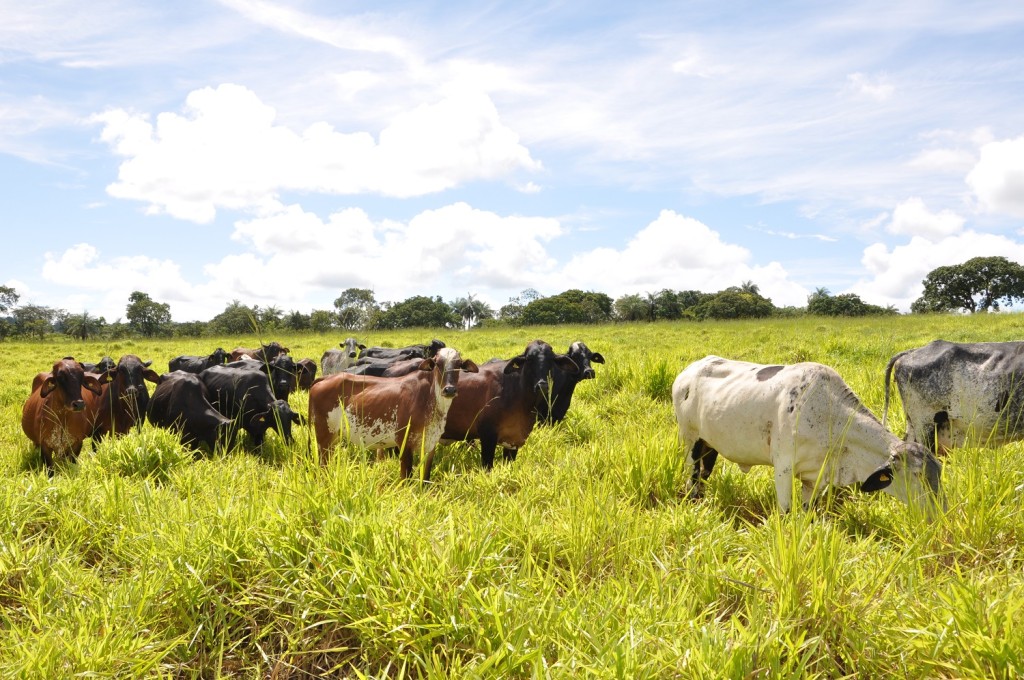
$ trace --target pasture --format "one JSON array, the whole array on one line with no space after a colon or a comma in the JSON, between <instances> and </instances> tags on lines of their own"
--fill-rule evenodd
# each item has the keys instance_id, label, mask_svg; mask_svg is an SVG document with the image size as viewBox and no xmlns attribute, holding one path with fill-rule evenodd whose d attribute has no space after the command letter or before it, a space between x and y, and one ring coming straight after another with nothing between
<instances>
[{"instance_id":1,"label":"pasture","mask_svg":"<svg viewBox=\"0 0 1024 680\"><path fill-rule=\"evenodd\" d=\"M1022 339L1021 315L840 320L813 319L361 334L368 343L398 346L438 336L476 362L517 354L533 338L544 338L560 353L578 338L606 357L594 380L580 383L565 423L536 428L515 462L482 473L477 448L464 444L438 447L431 484L399 481L398 461L343 447L321 468L307 427L297 427L291 447L271 432L262 451L219 451L194 459L170 433L151 426L93 449L88 440L77 465L59 465L51 478L20 428L21 409L33 376L67 353L85 361L134 352L164 372L170 357L256 343L255 337L157 340L6 342L0 389L0 673L3 677L399 677L804 678L808 677L1007 678L1024 674L1024 513L1024 445L961 447L943 461L948 510L932 523L886 494L830 494L813 511L778 514L770 468L756 468L746 475L721 458L700 501L684 497L690 470L678 446L670 397L671 382L685 365L709 353L768 364L814 360L834 366L872 411L881 417L884 367L892 353L940 338L957 341ZM318 358L345 335L274 334L296 357ZM901 437L905 427L898 397L888 425ZM308 394L299 392L290 403L304 414Z\"/></svg>"}]
</instances>

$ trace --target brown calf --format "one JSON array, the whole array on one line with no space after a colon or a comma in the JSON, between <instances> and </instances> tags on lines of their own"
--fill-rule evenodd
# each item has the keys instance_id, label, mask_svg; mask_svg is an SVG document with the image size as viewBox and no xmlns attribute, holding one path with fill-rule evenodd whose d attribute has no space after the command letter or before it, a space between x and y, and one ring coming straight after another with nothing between
<instances>
[{"instance_id":1,"label":"brown calf","mask_svg":"<svg viewBox=\"0 0 1024 680\"><path fill-rule=\"evenodd\" d=\"M450 406L457 393L460 372L476 373L479 369L470 359L463 360L457 350L446 348L439 351L433 359L422 359L419 370L399 378L387 378L339 373L316 381L310 389L309 404L309 418L313 425L322 462L326 462L326 453L341 437L365 448L398 448L400 452L400 474L403 479L411 476L413 451L421 449L424 455L424 480L429 482L435 448L445 426L445 420Z\"/></svg>"},{"instance_id":2,"label":"brown calf","mask_svg":"<svg viewBox=\"0 0 1024 680\"><path fill-rule=\"evenodd\" d=\"M97 396L101 391L100 379L95 374L87 374L80 363L68 356L54 364L50 372L38 374L33 380L32 391L23 407L22 428L30 440L39 447L44 462L51 472L54 464L53 454L69 454L74 461L81 450L83 441L91 433L82 388Z\"/></svg>"}]
</instances>

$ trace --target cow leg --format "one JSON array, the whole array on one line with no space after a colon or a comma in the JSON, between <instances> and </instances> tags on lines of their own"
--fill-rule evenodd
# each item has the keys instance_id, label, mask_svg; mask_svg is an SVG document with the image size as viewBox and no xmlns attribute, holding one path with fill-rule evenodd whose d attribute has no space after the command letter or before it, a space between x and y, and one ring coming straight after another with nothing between
<instances>
[{"instance_id":1,"label":"cow leg","mask_svg":"<svg viewBox=\"0 0 1024 680\"><path fill-rule=\"evenodd\" d=\"M711 476L718 454L717 450L713 449L703 439L698 439L691 450L690 457L693 467L693 471L691 477L690 492L695 499L703 496L704 482Z\"/></svg>"},{"instance_id":2,"label":"cow leg","mask_svg":"<svg viewBox=\"0 0 1024 680\"><path fill-rule=\"evenodd\" d=\"M481 433L480 435L481 457L482 467L487 470L493 469L494 456L497 445L497 434L493 435Z\"/></svg>"},{"instance_id":3,"label":"cow leg","mask_svg":"<svg viewBox=\"0 0 1024 680\"><path fill-rule=\"evenodd\" d=\"M423 463L423 482L429 482L433 463L433 459L436 451L436 447L432 450L425 453Z\"/></svg>"},{"instance_id":4,"label":"cow leg","mask_svg":"<svg viewBox=\"0 0 1024 680\"><path fill-rule=\"evenodd\" d=\"M774 475L778 504L783 513L788 513L792 507L793 485L793 471L790 465L776 464Z\"/></svg>"},{"instance_id":5,"label":"cow leg","mask_svg":"<svg viewBox=\"0 0 1024 680\"><path fill-rule=\"evenodd\" d=\"M505 461L510 463L516 460L518 448L503 447L503 456Z\"/></svg>"},{"instance_id":6,"label":"cow leg","mask_svg":"<svg viewBox=\"0 0 1024 680\"><path fill-rule=\"evenodd\" d=\"M43 461L48 471L49 476L53 476L54 463L51 450L47 446L43 445L40 448Z\"/></svg>"},{"instance_id":7,"label":"cow leg","mask_svg":"<svg viewBox=\"0 0 1024 680\"><path fill-rule=\"evenodd\" d=\"M407 479L411 476L413 461L413 447L410 442L401 450L400 459L400 479Z\"/></svg>"}]
</instances>

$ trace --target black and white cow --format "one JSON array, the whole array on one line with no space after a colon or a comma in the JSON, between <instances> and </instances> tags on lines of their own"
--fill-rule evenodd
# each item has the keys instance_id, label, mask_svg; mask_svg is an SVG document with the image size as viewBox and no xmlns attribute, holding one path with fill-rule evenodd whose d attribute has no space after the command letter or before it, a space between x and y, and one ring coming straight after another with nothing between
<instances>
[{"instance_id":1,"label":"black and white cow","mask_svg":"<svg viewBox=\"0 0 1024 680\"><path fill-rule=\"evenodd\" d=\"M341 372L354 364L358 357L361 350L365 349L365 345L360 344L354 337L350 337L340 343L341 349L329 349L324 352L321 358L321 372L322 376L326 376Z\"/></svg>"},{"instance_id":2,"label":"black and white cow","mask_svg":"<svg viewBox=\"0 0 1024 680\"><path fill-rule=\"evenodd\" d=\"M171 372L179 370L197 374L211 366L223 364L228 360L229 356L227 352L221 348L216 348L211 354L206 356L184 355L177 356L169 361L169 371Z\"/></svg>"},{"instance_id":3,"label":"black and white cow","mask_svg":"<svg viewBox=\"0 0 1024 680\"><path fill-rule=\"evenodd\" d=\"M216 410L210 402L208 390L198 375L183 371L176 371L163 374L149 402L147 417L152 424L169 429L177 433L182 444L194 449L202 444L212 451L219 445L228 448L232 445L236 428L233 421Z\"/></svg>"},{"instance_id":4,"label":"black and white cow","mask_svg":"<svg viewBox=\"0 0 1024 680\"><path fill-rule=\"evenodd\" d=\"M266 374L257 367L242 366L238 367L227 364L206 369L199 375L208 390L211 404L223 415L233 420L249 434L255 446L262 446L267 429L274 428L289 444L292 440L291 425L302 421L299 415L292 411L287 401L275 398Z\"/></svg>"},{"instance_id":5,"label":"black and white cow","mask_svg":"<svg viewBox=\"0 0 1024 680\"><path fill-rule=\"evenodd\" d=\"M578 373L564 371L556 368L552 372L551 388L550 393L537 404L537 421L551 424L563 421L568 411L576 387L581 380L595 379L595 372L591 363L605 363L604 357L599 353L592 352L581 340L571 343L567 354L579 368Z\"/></svg>"},{"instance_id":6,"label":"black and white cow","mask_svg":"<svg viewBox=\"0 0 1024 680\"><path fill-rule=\"evenodd\" d=\"M883 423L887 420L890 388L890 374L894 375L903 404L907 425L906 440L922 444L939 453L963 444L970 439L990 445L997 445L1024 438L1024 342L1000 342L958 343L936 340L922 347L901 352L891 358L885 370L885 400Z\"/></svg>"},{"instance_id":7,"label":"black and white cow","mask_svg":"<svg viewBox=\"0 0 1024 680\"><path fill-rule=\"evenodd\" d=\"M709 356L691 364L678 375L671 390L681 443L693 466L691 485L698 492L712 471L718 454L738 464L745 473L754 465L773 465L778 504L783 511L791 510L794 479L800 481L803 505L807 507L821 486L859 484L863 491L883 490L908 504L940 499L941 464L927 449L916 443L902 441L883 426L832 368L821 364L763 365ZM932 502L924 503L929 514L934 510Z\"/></svg>"}]
</instances>

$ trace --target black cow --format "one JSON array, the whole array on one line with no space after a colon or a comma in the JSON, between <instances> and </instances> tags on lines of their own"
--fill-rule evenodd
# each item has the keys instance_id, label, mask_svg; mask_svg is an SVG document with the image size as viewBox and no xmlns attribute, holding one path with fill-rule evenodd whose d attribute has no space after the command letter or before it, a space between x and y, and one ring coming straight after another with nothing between
<instances>
[{"instance_id":1,"label":"black cow","mask_svg":"<svg viewBox=\"0 0 1024 680\"><path fill-rule=\"evenodd\" d=\"M433 358L439 350L446 346L444 342L433 338L428 345L415 345L399 348L370 347L362 350L355 364L370 363L377 361L386 360L393 363L395 361L416 358Z\"/></svg>"},{"instance_id":2,"label":"black cow","mask_svg":"<svg viewBox=\"0 0 1024 680\"><path fill-rule=\"evenodd\" d=\"M117 364L113 358L109 356L104 356L96 363L82 362L83 371L100 374L114 370Z\"/></svg>"},{"instance_id":3,"label":"black cow","mask_svg":"<svg viewBox=\"0 0 1024 680\"><path fill-rule=\"evenodd\" d=\"M885 399L882 422L886 423L889 399L890 373L894 371L895 379L903 404L907 426L906 440L922 444L939 453L964 444L972 432L980 442L993 446L1024 438L1024 342L997 342L959 343L937 340L925 346L900 352L889 360L885 373Z\"/></svg>"},{"instance_id":4,"label":"black cow","mask_svg":"<svg viewBox=\"0 0 1024 680\"><path fill-rule=\"evenodd\" d=\"M292 411L287 401L275 398L266 374L257 368L245 366L238 367L229 365L215 366L203 371L199 376L209 391L211 404L222 414L236 421L240 427L248 432L255 446L262 446L267 429L274 428L289 444L292 440L291 431L292 423L301 423L299 415Z\"/></svg>"},{"instance_id":5,"label":"black cow","mask_svg":"<svg viewBox=\"0 0 1024 680\"><path fill-rule=\"evenodd\" d=\"M399 377L407 375L417 370L424 359L420 358L409 358L392 361L377 361L361 364L347 368L344 372L356 375L363 375L381 377Z\"/></svg>"},{"instance_id":6,"label":"black cow","mask_svg":"<svg viewBox=\"0 0 1024 680\"><path fill-rule=\"evenodd\" d=\"M566 355L556 354L548 343L537 339L528 345L522 354L506 361L492 361L479 366L479 373L467 373L460 378L457 394L450 407L442 439L447 441L480 439L482 465L488 469L492 467L496 448L499 444L503 447L505 460L515 460L518 450L526 441L535 424L537 405L549 391L548 375L559 370L569 373L579 372L579 367Z\"/></svg>"},{"instance_id":7,"label":"black cow","mask_svg":"<svg viewBox=\"0 0 1024 680\"><path fill-rule=\"evenodd\" d=\"M287 400L290 395L297 387L297 368L293 359L288 354L280 354L270 361L262 362L251 359L243 359L224 364L229 367L253 369L261 371L267 376L273 391L275 399Z\"/></svg>"},{"instance_id":8,"label":"black cow","mask_svg":"<svg viewBox=\"0 0 1024 680\"><path fill-rule=\"evenodd\" d=\"M317 369L317 364L312 358L304 358L295 362L297 373L297 388L301 390L309 390L316 377Z\"/></svg>"},{"instance_id":9,"label":"black cow","mask_svg":"<svg viewBox=\"0 0 1024 680\"><path fill-rule=\"evenodd\" d=\"M605 360L601 354L593 352L581 341L571 343L567 354L578 367L579 372L567 372L560 369L552 371L551 389L549 395L539 401L537 408L537 421L550 424L561 422L565 417L570 405L575 388L580 381L595 378L595 372L590 362L603 364Z\"/></svg>"},{"instance_id":10,"label":"black cow","mask_svg":"<svg viewBox=\"0 0 1024 680\"><path fill-rule=\"evenodd\" d=\"M202 443L212 452L218 445L229 449L232 445L236 428L233 421L216 410L210 402L208 389L198 375L183 371L175 371L163 374L150 400L147 416L152 424L177 432L182 444L195 450Z\"/></svg>"},{"instance_id":11,"label":"black cow","mask_svg":"<svg viewBox=\"0 0 1024 680\"><path fill-rule=\"evenodd\" d=\"M145 381L159 383L160 377L150 367L152 361L142 361L137 355L129 354L121 357L114 368L101 374L100 382L102 386L99 394L87 394L86 399L86 410L90 425L94 451L98 440L110 434L119 435L125 434L133 427L141 428L144 423L150 397Z\"/></svg>"},{"instance_id":12,"label":"black cow","mask_svg":"<svg viewBox=\"0 0 1024 680\"><path fill-rule=\"evenodd\" d=\"M207 356L181 355L174 358L169 361L169 369L171 372L179 370L197 374L209 367L216 365L224 364L228 358L228 354L223 348L216 348L214 352Z\"/></svg>"}]
</instances>

